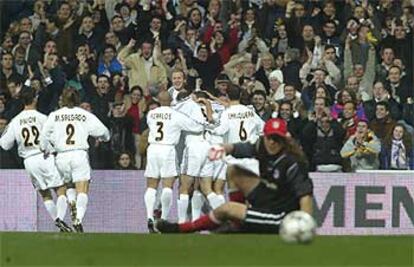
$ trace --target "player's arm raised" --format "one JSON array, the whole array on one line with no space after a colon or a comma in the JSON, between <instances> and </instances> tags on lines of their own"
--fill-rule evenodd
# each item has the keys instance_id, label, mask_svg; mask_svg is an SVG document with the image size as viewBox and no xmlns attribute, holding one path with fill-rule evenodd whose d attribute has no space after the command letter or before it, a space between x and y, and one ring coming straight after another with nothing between
<instances>
[{"instance_id":1,"label":"player's arm raised","mask_svg":"<svg viewBox=\"0 0 414 267\"><path fill-rule=\"evenodd\" d=\"M210 160L217 160L223 158L225 155L230 154L234 157L237 158L249 158L254 157L255 153L255 144L253 144L246 142L248 143L243 143L227 144L217 145L213 146L210 148L208 156Z\"/></svg>"},{"instance_id":2,"label":"player's arm raised","mask_svg":"<svg viewBox=\"0 0 414 267\"><path fill-rule=\"evenodd\" d=\"M229 128L229 124L228 117L227 113L224 111L221 115L219 121L219 126L214 129L213 133L219 135L224 135L228 132Z\"/></svg>"},{"instance_id":3,"label":"player's arm raised","mask_svg":"<svg viewBox=\"0 0 414 267\"><path fill-rule=\"evenodd\" d=\"M197 101L200 103L204 104L206 108L206 114L208 122L211 123L213 122L213 111L212 106L210 101L204 98L199 98Z\"/></svg>"},{"instance_id":4,"label":"player's arm raised","mask_svg":"<svg viewBox=\"0 0 414 267\"><path fill-rule=\"evenodd\" d=\"M92 137L98 138L107 143L110 139L110 133L108 129L96 116L91 113L88 113L88 131L89 135L94 136Z\"/></svg>"},{"instance_id":5,"label":"player's arm raised","mask_svg":"<svg viewBox=\"0 0 414 267\"><path fill-rule=\"evenodd\" d=\"M0 139L0 144L1 148L5 150L9 150L13 147L15 140L15 136L13 128L11 124L9 124L9 125L5 130L3 133L3 134Z\"/></svg>"},{"instance_id":6,"label":"player's arm raised","mask_svg":"<svg viewBox=\"0 0 414 267\"><path fill-rule=\"evenodd\" d=\"M201 124L203 123L198 122L183 114L181 112L175 111L174 113L174 117L177 118L177 121L181 129L187 131L198 132L202 132L204 129L205 125Z\"/></svg>"}]
</instances>

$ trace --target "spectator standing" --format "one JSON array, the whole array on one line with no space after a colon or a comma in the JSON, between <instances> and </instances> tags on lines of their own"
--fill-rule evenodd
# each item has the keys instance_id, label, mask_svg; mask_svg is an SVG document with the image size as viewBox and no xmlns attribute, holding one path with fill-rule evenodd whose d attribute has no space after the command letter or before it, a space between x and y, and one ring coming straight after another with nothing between
<instances>
[{"instance_id":1,"label":"spectator standing","mask_svg":"<svg viewBox=\"0 0 414 267\"><path fill-rule=\"evenodd\" d=\"M382 147L380 155L380 168L387 170L391 169L394 170L414 170L414 147L412 143L412 137L407 131L403 124L396 124L392 129L392 131L387 135L383 141Z\"/></svg>"}]
</instances>

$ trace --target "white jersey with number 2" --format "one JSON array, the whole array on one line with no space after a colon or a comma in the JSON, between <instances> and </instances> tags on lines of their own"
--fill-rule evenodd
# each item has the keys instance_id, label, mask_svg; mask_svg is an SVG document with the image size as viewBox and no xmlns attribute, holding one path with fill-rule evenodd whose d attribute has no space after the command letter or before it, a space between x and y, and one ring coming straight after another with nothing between
<instances>
[{"instance_id":1,"label":"white jersey with number 2","mask_svg":"<svg viewBox=\"0 0 414 267\"><path fill-rule=\"evenodd\" d=\"M88 142L88 137L92 136L106 142L110 140L110 135L109 131L99 119L93 114L83 109L76 107L70 108L64 107L50 114L42 130L41 146L42 150L46 147L48 142L53 145L54 149L58 152L62 152L74 150L88 150L89 147Z\"/></svg>"}]
</instances>

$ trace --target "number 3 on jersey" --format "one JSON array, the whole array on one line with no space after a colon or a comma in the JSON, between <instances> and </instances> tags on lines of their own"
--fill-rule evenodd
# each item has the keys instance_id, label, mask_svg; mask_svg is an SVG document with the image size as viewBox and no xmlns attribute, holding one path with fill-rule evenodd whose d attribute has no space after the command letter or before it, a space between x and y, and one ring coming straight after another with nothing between
<instances>
[{"instance_id":1,"label":"number 3 on jersey","mask_svg":"<svg viewBox=\"0 0 414 267\"><path fill-rule=\"evenodd\" d=\"M162 141L164 136L163 129L163 122L157 122L157 124L156 124L158 128L157 130L157 134L160 135L156 137L155 140L156 141Z\"/></svg>"},{"instance_id":2,"label":"number 3 on jersey","mask_svg":"<svg viewBox=\"0 0 414 267\"><path fill-rule=\"evenodd\" d=\"M68 145L74 145L75 143L74 139L73 141L72 139L75 132L75 128L73 124L68 124L66 128L66 132L67 136L66 143Z\"/></svg>"},{"instance_id":3,"label":"number 3 on jersey","mask_svg":"<svg viewBox=\"0 0 414 267\"><path fill-rule=\"evenodd\" d=\"M247 138L247 133L244 127L244 121L243 119L240 123L239 136L241 141L245 141Z\"/></svg>"}]
</instances>

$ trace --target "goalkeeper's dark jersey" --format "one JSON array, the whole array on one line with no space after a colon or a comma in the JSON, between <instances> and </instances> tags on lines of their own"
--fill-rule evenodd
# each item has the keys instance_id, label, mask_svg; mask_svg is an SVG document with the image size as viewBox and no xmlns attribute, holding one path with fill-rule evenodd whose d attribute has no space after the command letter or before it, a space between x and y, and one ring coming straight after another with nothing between
<instances>
[{"instance_id":1,"label":"goalkeeper's dark jersey","mask_svg":"<svg viewBox=\"0 0 414 267\"><path fill-rule=\"evenodd\" d=\"M259 162L260 167L261 183L247 198L251 205L260 208L269 209L269 211L277 213L280 212L287 212L299 209L299 198L306 195L312 195L313 185L311 179L309 178L306 164L298 162L295 157L283 151L276 155L269 155L264 146L263 140L261 137L256 144L244 143L234 144L234 150L232 154L235 158L256 158Z\"/></svg>"}]
</instances>

